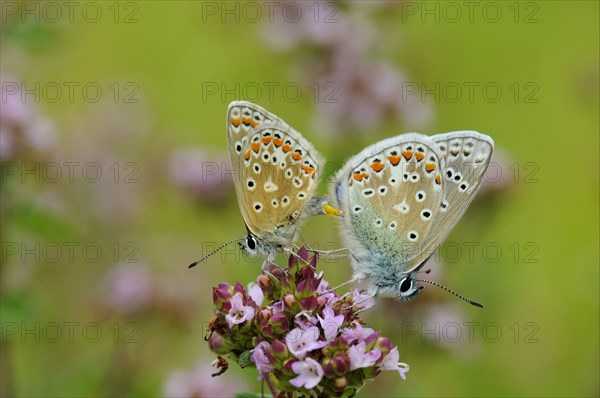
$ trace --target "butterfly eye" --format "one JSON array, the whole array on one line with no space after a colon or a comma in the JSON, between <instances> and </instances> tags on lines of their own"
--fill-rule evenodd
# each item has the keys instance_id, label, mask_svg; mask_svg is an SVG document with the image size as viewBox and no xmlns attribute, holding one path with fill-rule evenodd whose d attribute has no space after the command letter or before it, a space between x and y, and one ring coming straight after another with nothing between
<instances>
[{"instance_id":1,"label":"butterfly eye","mask_svg":"<svg viewBox=\"0 0 600 398\"><path fill-rule=\"evenodd\" d=\"M246 242L249 249L254 250L256 249L256 242L253 237L254 236L248 235L247 238L247 242Z\"/></svg>"},{"instance_id":2,"label":"butterfly eye","mask_svg":"<svg viewBox=\"0 0 600 398\"><path fill-rule=\"evenodd\" d=\"M407 277L403 279L400 285L400 291L401 293L405 293L412 289L413 285L413 284L412 280L408 277Z\"/></svg>"}]
</instances>

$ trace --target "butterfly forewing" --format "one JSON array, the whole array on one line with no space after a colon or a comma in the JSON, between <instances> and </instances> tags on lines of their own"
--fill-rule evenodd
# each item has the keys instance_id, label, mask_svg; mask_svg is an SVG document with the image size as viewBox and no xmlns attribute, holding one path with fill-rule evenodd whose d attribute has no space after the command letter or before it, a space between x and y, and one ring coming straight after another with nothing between
<instances>
[{"instance_id":1,"label":"butterfly forewing","mask_svg":"<svg viewBox=\"0 0 600 398\"><path fill-rule=\"evenodd\" d=\"M230 104L227 119L227 127L231 161L235 178L235 186L241 213L248 228L256 235L274 232L277 228L295 224L309 200L313 197L318 181L318 177L323 165L323 160L313 147L296 131L275 115L252 103L240 101Z\"/></svg>"},{"instance_id":2,"label":"butterfly forewing","mask_svg":"<svg viewBox=\"0 0 600 398\"><path fill-rule=\"evenodd\" d=\"M338 204L342 206L346 203L344 219L347 243L354 250L358 243L363 250L365 256L378 256L391 265L402 269L420 258L426 237L430 232L442 199L441 170L440 160L434 149L433 142L428 136L412 133L389 139L369 147L350 160L345 168L338 175L336 193Z\"/></svg>"}]
</instances>

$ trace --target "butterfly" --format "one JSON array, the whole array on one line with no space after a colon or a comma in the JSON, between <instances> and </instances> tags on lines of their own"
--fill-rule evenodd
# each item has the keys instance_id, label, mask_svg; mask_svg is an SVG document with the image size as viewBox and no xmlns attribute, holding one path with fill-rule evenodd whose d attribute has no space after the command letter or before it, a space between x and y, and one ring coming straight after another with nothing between
<instances>
[{"instance_id":1,"label":"butterfly","mask_svg":"<svg viewBox=\"0 0 600 398\"><path fill-rule=\"evenodd\" d=\"M240 248L250 256L261 256L272 262L277 252L287 251L294 246L299 227L306 218L315 215L326 214L337 215L337 211L326 204L327 196L317 197L315 193L325 160L303 136L280 118L254 103L243 101L234 101L229 105L227 115L227 132L229 152L234 179L234 185L241 214L247 230L247 236L225 244L239 241ZM203 260L206 256L189 267Z\"/></svg>"},{"instance_id":2,"label":"butterfly","mask_svg":"<svg viewBox=\"0 0 600 398\"><path fill-rule=\"evenodd\" d=\"M412 298L422 289L417 282L437 283L414 278L416 274L449 234L475 196L483 180L493 152L494 142L489 136L472 131L459 131L431 136L415 133L409 133L383 140L366 148L352 158L340 169L331 185L331 194L341 212L340 222L342 239L349 250L354 273L353 278L347 283L365 279L370 281L369 291L371 296L390 297L407 300ZM467 300L476 306L481 304Z\"/></svg>"}]
</instances>

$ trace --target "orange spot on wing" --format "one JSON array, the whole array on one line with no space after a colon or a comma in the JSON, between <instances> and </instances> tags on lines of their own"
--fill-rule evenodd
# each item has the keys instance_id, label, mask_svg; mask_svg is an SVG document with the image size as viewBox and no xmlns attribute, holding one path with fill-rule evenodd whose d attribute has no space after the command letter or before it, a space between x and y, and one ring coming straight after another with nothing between
<instances>
[{"instance_id":1,"label":"orange spot on wing","mask_svg":"<svg viewBox=\"0 0 600 398\"><path fill-rule=\"evenodd\" d=\"M402 154L403 156L407 161L411 159L413 152L411 151L402 151Z\"/></svg>"},{"instance_id":2,"label":"orange spot on wing","mask_svg":"<svg viewBox=\"0 0 600 398\"><path fill-rule=\"evenodd\" d=\"M371 164L371 168L376 172L380 172L385 166L381 162L377 161Z\"/></svg>"},{"instance_id":3,"label":"orange spot on wing","mask_svg":"<svg viewBox=\"0 0 600 398\"><path fill-rule=\"evenodd\" d=\"M248 149L245 154L244 157L245 160L249 160L251 155L251 153L250 149Z\"/></svg>"},{"instance_id":4,"label":"orange spot on wing","mask_svg":"<svg viewBox=\"0 0 600 398\"><path fill-rule=\"evenodd\" d=\"M253 120L252 119L251 123L253 127L257 127L260 123L259 121Z\"/></svg>"},{"instance_id":5,"label":"orange spot on wing","mask_svg":"<svg viewBox=\"0 0 600 398\"><path fill-rule=\"evenodd\" d=\"M348 185L351 186L353 185L353 180L351 179L349 179L349 181Z\"/></svg>"},{"instance_id":6,"label":"orange spot on wing","mask_svg":"<svg viewBox=\"0 0 600 398\"><path fill-rule=\"evenodd\" d=\"M436 167L435 163L427 163L425 166L425 170L429 173L433 171Z\"/></svg>"},{"instance_id":7,"label":"orange spot on wing","mask_svg":"<svg viewBox=\"0 0 600 398\"><path fill-rule=\"evenodd\" d=\"M285 153L289 152L292 148L292 146L285 144L287 145L283 145L282 149L284 152Z\"/></svg>"},{"instance_id":8,"label":"orange spot on wing","mask_svg":"<svg viewBox=\"0 0 600 398\"><path fill-rule=\"evenodd\" d=\"M301 168L303 169L305 173L310 174L314 172L314 168L306 165L302 165Z\"/></svg>"},{"instance_id":9,"label":"orange spot on wing","mask_svg":"<svg viewBox=\"0 0 600 398\"><path fill-rule=\"evenodd\" d=\"M440 185L441 183L441 179L440 175L438 175L435 177L435 181L437 185Z\"/></svg>"},{"instance_id":10,"label":"orange spot on wing","mask_svg":"<svg viewBox=\"0 0 600 398\"><path fill-rule=\"evenodd\" d=\"M297 161L301 160L302 158L302 154L301 156L298 152L295 152L292 154L292 158Z\"/></svg>"},{"instance_id":11,"label":"orange spot on wing","mask_svg":"<svg viewBox=\"0 0 600 398\"><path fill-rule=\"evenodd\" d=\"M398 156L388 156L388 159L393 166L397 166L400 161L400 157Z\"/></svg>"},{"instance_id":12,"label":"orange spot on wing","mask_svg":"<svg viewBox=\"0 0 600 398\"><path fill-rule=\"evenodd\" d=\"M423 153L419 152L418 151L415 155L415 156L417 160L417 161L421 161L425 156Z\"/></svg>"},{"instance_id":13,"label":"orange spot on wing","mask_svg":"<svg viewBox=\"0 0 600 398\"><path fill-rule=\"evenodd\" d=\"M231 117L231 124L236 127L238 127L240 124L240 120L239 118Z\"/></svg>"},{"instance_id":14,"label":"orange spot on wing","mask_svg":"<svg viewBox=\"0 0 600 398\"><path fill-rule=\"evenodd\" d=\"M273 142L276 147L278 147L282 145L283 141L282 139L273 138Z\"/></svg>"},{"instance_id":15,"label":"orange spot on wing","mask_svg":"<svg viewBox=\"0 0 600 398\"><path fill-rule=\"evenodd\" d=\"M365 172L364 172L361 174L364 179L368 179L369 178L369 174Z\"/></svg>"},{"instance_id":16,"label":"orange spot on wing","mask_svg":"<svg viewBox=\"0 0 600 398\"><path fill-rule=\"evenodd\" d=\"M251 145L252 149L255 153L259 153L258 152L260 148L260 143L258 142L253 142Z\"/></svg>"},{"instance_id":17,"label":"orange spot on wing","mask_svg":"<svg viewBox=\"0 0 600 398\"><path fill-rule=\"evenodd\" d=\"M243 116L242 121L245 125L250 125L251 123L251 118L249 117L244 117Z\"/></svg>"},{"instance_id":18,"label":"orange spot on wing","mask_svg":"<svg viewBox=\"0 0 600 398\"><path fill-rule=\"evenodd\" d=\"M353 174L353 178L358 181L360 182L362 180L362 176L360 172L356 172Z\"/></svg>"},{"instance_id":19,"label":"orange spot on wing","mask_svg":"<svg viewBox=\"0 0 600 398\"><path fill-rule=\"evenodd\" d=\"M271 141L272 137L266 137L262 138L262 140L263 144L268 145Z\"/></svg>"}]
</instances>

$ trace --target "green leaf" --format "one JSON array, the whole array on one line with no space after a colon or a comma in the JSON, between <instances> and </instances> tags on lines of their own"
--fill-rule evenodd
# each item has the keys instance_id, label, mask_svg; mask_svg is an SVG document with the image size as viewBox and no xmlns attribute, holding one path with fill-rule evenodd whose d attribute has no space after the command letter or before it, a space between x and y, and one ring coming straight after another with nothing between
<instances>
[{"instance_id":1,"label":"green leaf","mask_svg":"<svg viewBox=\"0 0 600 398\"><path fill-rule=\"evenodd\" d=\"M239 357L238 362L240 367L243 368L244 368L251 365L252 363L251 358L250 360L251 355L251 351L248 350L248 351L243 352Z\"/></svg>"}]
</instances>

